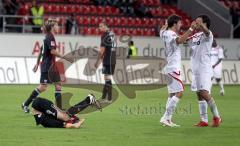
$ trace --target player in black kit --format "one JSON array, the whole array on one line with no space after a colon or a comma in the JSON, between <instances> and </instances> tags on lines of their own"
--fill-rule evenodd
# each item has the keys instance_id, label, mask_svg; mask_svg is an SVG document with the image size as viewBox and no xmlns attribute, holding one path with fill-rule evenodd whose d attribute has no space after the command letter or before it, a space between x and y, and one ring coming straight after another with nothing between
<instances>
[{"instance_id":1,"label":"player in black kit","mask_svg":"<svg viewBox=\"0 0 240 146\"><path fill-rule=\"evenodd\" d=\"M94 95L90 94L86 97L86 98L68 109L69 110L64 111L60 109L56 106L50 100L43 98L39 97L34 100L32 104L32 108L33 108L32 112L34 116L37 125L42 125L43 127L56 128L79 128L84 121L84 119L80 119L75 115L77 114L89 106L92 105L101 110L101 106Z\"/></svg>"},{"instance_id":2,"label":"player in black kit","mask_svg":"<svg viewBox=\"0 0 240 146\"><path fill-rule=\"evenodd\" d=\"M48 20L47 20L44 26L45 32L46 30L46 35L44 40L44 44L39 54L36 65L33 69L34 72L36 72L40 64L41 56L42 58L41 69L40 84L31 94L27 100L23 103L22 104L22 109L23 109L25 113L29 113L29 109L28 107L31 103L40 93L44 92L47 88L47 84L54 82L55 86L55 97L56 103L59 108L62 108L61 97L61 81L60 76L57 70L52 70L52 68L55 68L55 64L56 64L55 58L58 57L65 59L70 62L73 62L73 59L69 58L66 58L56 50L56 43L55 39L54 34L58 32L58 25L56 20L50 19ZM54 71L54 79L50 80L49 76L50 72L50 67L51 69L51 73L52 75Z\"/></svg>"},{"instance_id":3,"label":"player in black kit","mask_svg":"<svg viewBox=\"0 0 240 146\"><path fill-rule=\"evenodd\" d=\"M102 33L101 40L100 48L97 60L95 64L95 67L98 68L101 63L103 64L103 68L102 72L104 75L105 84L103 90L102 94L102 98L105 99L106 102L112 102L112 84L111 80L112 76L114 73L116 62L116 43L115 34L111 31L109 29L105 22L101 22L99 25L99 28Z\"/></svg>"}]
</instances>

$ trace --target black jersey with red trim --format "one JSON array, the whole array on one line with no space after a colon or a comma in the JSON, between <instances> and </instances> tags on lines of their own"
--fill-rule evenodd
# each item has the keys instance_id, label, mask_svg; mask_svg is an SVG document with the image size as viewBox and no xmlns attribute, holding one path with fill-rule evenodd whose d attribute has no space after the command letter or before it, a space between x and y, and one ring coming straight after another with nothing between
<instances>
[{"instance_id":1,"label":"black jersey with red trim","mask_svg":"<svg viewBox=\"0 0 240 146\"><path fill-rule=\"evenodd\" d=\"M44 42L43 54L42 54L43 56L41 66L41 72L48 72L51 66L51 65L55 63L55 55L51 54L51 50L53 49L56 50L56 43L54 35L51 33L47 33L45 37Z\"/></svg>"}]
</instances>

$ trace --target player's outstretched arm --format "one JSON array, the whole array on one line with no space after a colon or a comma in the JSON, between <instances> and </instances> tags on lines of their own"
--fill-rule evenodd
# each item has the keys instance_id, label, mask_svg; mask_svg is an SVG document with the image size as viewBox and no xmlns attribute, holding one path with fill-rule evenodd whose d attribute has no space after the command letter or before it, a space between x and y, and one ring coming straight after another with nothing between
<instances>
[{"instance_id":1,"label":"player's outstretched arm","mask_svg":"<svg viewBox=\"0 0 240 146\"><path fill-rule=\"evenodd\" d=\"M183 44L185 41L186 43L186 41L191 33L193 32L196 27L196 23L194 20L191 24L190 28L181 36L177 38L176 42L178 43L176 44Z\"/></svg>"},{"instance_id":2,"label":"player's outstretched arm","mask_svg":"<svg viewBox=\"0 0 240 146\"><path fill-rule=\"evenodd\" d=\"M52 54L58 57L66 60L70 62L71 63L75 62L74 61L72 58L68 58L64 56L60 53L54 49L51 49L51 54Z\"/></svg>"}]
</instances>

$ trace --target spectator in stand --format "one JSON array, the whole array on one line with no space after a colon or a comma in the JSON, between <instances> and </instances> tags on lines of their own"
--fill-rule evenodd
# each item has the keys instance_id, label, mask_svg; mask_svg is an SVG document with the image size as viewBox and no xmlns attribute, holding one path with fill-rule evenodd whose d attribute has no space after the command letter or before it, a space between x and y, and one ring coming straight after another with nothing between
<instances>
[{"instance_id":1,"label":"spectator in stand","mask_svg":"<svg viewBox=\"0 0 240 146\"><path fill-rule=\"evenodd\" d=\"M76 20L76 16L74 14L70 14L72 15L66 20L66 34L67 34L77 35L78 33L78 29L79 31L77 22Z\"/></svg>"},{"instance_id":2,"label":"spectator in stand","mask_svg":"<svg viewBox=\"0 0 240 146\"><path fill-rule=\"evenodd\" d=\"M239 18L237 7L233 4L231 5L229 11L230 9L230 13L232 17L232 22L233 26L236 26L239 22L238 18L239 20L238 16Z\"/></svg>"},{"instance_id":3,"label":"spectator in stand","mask_svg":"<svg viewBox=\"0 0 240 146\"><path fill-rule=\"evenodd\" d=\"M92 0L95 5L107 6L106 5L108 4L107 0Z\"/></svg>"},{"instance_id":4,"label":"spectator in stand","mask_svg":"<svg viewBox=\"0 0 240 146\"><path fill-rule=\"evenodd\" d=\"M26 7L25 6L23 2L19 2L19 8L17 12L17 15L22 16L22 17L16 19L16 24L20 25L22 26L17 27L17 31L20 32L24 31L23 30L23 24L26 24L28 12Z\"/></svg>"},{"instance_id":5,"label":"spectator in stand","mask_svg":"<svg viewBox=\"0 0 240 146\"><path fill-rule=\"evenodd\" d=\"M18 9L18 2L17 4L16 0L3 0L2 3L3 1L3 6L5 11L5 15L15 15ZM8 18L6 18L6 24L16 24L16 18L10 17ZM7 27L7 29L6 27L7 31L13 32L16 31L15 28L11 27Z\"/></svg>"},{"instance_id":6,"label":"spectator in stand","mask_svg":"<svg viewBox=\"0 0 240 146\"><path fill-rule=\"evenodd\" d=\"M161 4L174 5L178 4L177 3L177 0L160 0L161 2Z\"/></svg>"},{"instance_id":7,"label":"spectator in stand","mask_svg":"<svg viewBox=\"0 0 240 146\"><path fill-rule=\"evenodd\" d=\"M18 7L18 2L17 4L16 0L2 0L3 6L6 12L6 15L15 15L17 11Z\"/></svg>"},{"instance_id":8,"label":"spectator in stand","mask_svg":"<svg viewBox=\"0 0 240 146\"><path fill-rule=\"evenodd\" d=\"M2 0L0 0L0 15L3 15L4 13L4 9ZM0 32L2 32L3 22L3 18L1 16L0 18Z\"/></svg>"},{"instance_id":9,"label":"spectator in stand","mask_svg":"<svg viewBox=\"0 0 240 146\"><path fill-rule=\"evenodd\" d=\"M143 6L145 5L141 3L141 4L135 6L134 10L136 15L140 17L153 17L153 16L146 6Z\"/></svg>"},{"instance_id":10,"label":"spectator in stand","mask_svg":"<svg viewBox=\"0 0 240 146\"><path fill-rule=\"evenodd\" d=\"M34 0L32 3L32 7L30 11L31 11L30 14L31 12L31 16L33 16L32 20L32 24L34 25L32 28L33 33L41 33L41 27L43 24L44 8L43 6L38 4L36 1L37 0Z\"/></svg>"}]
</instances>

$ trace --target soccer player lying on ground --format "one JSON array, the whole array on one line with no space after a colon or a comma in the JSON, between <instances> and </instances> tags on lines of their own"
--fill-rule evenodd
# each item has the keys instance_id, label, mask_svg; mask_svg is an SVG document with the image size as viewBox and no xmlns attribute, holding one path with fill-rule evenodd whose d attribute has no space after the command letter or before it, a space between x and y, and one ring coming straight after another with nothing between
<instances>
[{"instance_id":1,"label":"soccer player lying on ground","mask_svg":"<svg viewBox=\"0 0 240 146\"><path fill-rule=\"evenodd\" d=\"M86 97L86 98L68 109L69 110L64 111L60 109L55 105L50 100L39 97L34 100L32 104L32 108L33 108L32 112L34 116L37 125L41 124L43 127L58 128L78 128L81 126L85 119L80 119L75 115L80 112L89 106L92 105L101 110L101 106L94 95L90 94Z\"/></svg>"}]
</instances>

